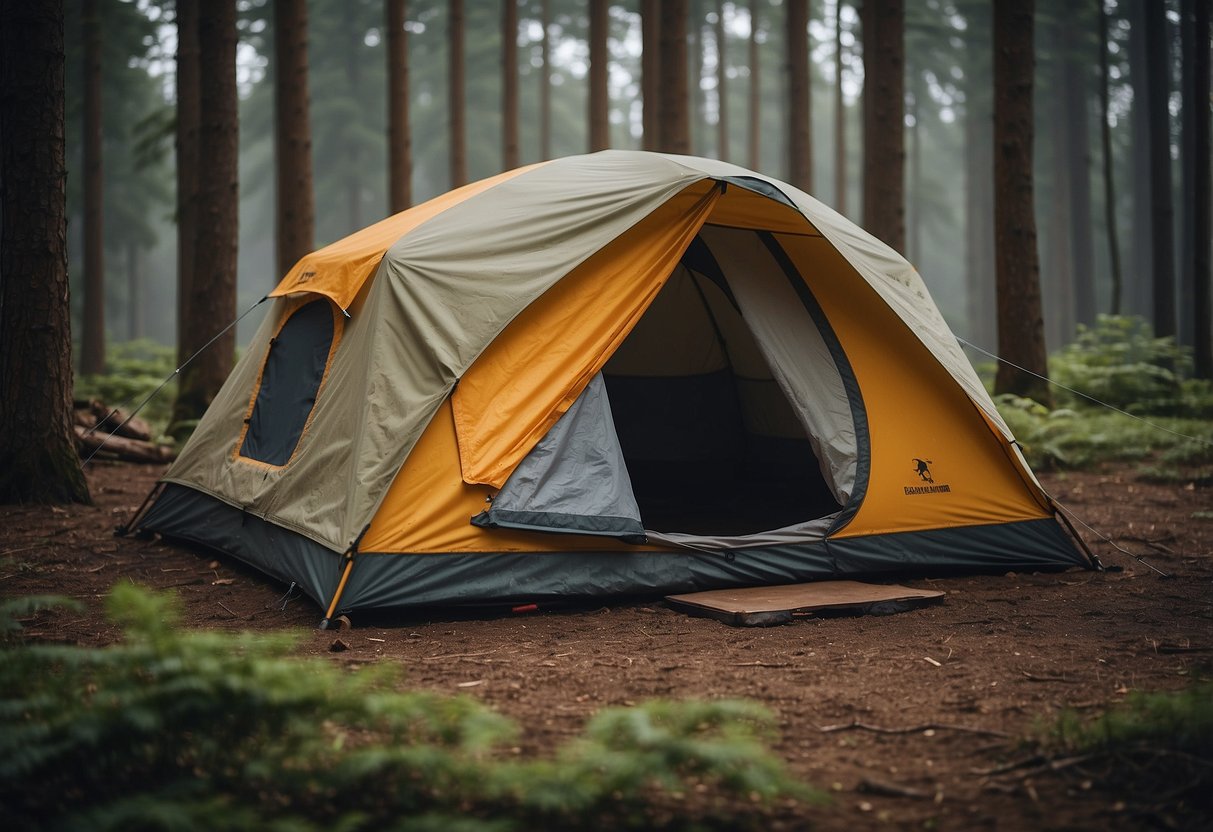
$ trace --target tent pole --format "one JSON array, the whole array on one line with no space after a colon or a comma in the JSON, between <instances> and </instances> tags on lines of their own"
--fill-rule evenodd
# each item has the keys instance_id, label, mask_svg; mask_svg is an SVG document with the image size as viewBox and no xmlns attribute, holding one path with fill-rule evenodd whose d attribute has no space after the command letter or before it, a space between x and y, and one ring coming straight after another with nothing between
<instances>
[{"instance_id":1,"label":"tent pole","mask_svg":"<svg viewBox=\"0 0 1213 832\"><path fill-rule=\"evenodd\" d=\"M346 562L342 574L335 592L325 614L325 616L319 624L319 629L323 630L328 629L330 622L345 588L352 570L353 562L354 562L352 550L346 554Z\"/></svg>"}]
</instances>

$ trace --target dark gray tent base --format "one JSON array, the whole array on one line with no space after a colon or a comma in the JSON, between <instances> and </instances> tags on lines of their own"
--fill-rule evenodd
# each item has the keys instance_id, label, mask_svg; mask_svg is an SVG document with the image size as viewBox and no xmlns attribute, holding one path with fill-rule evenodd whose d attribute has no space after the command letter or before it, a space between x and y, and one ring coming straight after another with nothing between
<instances>
[{"instance_id":1,"label":"dark gray tent base","mask_svg":"<svg viewBox=\"0 0 1213 832\"><path fill-rule=\"evenodd\" d=\"M1092 566L1053 518L1018 522L734 550L719 553L622 551L547 553L449 553L427 554L358 553L335 614L360 609L436 605L521 603L621 596L659 595L740 586L772 585L842 577L1055 570ZM248 514L202 492L171 483L137 526L173 538L200 544L244 561L285 582L294 582L324 610L338 587L343 557L305 537Z\"/></svg>"}]
</instances>

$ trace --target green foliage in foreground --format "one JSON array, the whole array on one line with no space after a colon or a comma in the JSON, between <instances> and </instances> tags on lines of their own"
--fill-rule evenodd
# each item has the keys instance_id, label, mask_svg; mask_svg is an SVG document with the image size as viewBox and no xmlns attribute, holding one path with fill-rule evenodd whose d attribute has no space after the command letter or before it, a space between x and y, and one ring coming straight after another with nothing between
<instances>
[{"instance_id":1,"label":"green foliage in foreground","mask_svg":"<svg viewBox=\"0 0 1213 832\"><path fill-rule=\"evenodd\" d=\"M1186 754L1204 761L1208 785L1213 786L1213 683L1198 682L1182 690L1173 692L1133 693L1124 705L1107 711L1093 720L1087 720L1072 712L1065 712L1049 730L1047 742L1069 753L1129 751L1146 748L1162 749L1168 752Z\"/></svg>"},{"instance_id":2,"label":"green foliage in foreground","mask_svg":"<svg viewBox=\"0 0 1213 832\"><path fill-rule=\"evenodd\" d=\"M558 749L550 759L525 759L505 752L516 726L472 699L401 690L397 669L382 664L347 672L326 661L291 658L294 636L189 632L179 629L171 601L128 585L117 585L109 601L110 615L127 633L123 643L103 649L11 643L0 659L0 824L7 828L298 830L394 829L491 830L580 827L590 829L738 827L761 822L754 801L815 796L791 777L763 743L773 729L770 715L756 705L740 702L652 702L630 709L606 709L590 720L582 736ZM695 811L681 811L681 799L693 793Z\"/></svg>"}]
</instances>

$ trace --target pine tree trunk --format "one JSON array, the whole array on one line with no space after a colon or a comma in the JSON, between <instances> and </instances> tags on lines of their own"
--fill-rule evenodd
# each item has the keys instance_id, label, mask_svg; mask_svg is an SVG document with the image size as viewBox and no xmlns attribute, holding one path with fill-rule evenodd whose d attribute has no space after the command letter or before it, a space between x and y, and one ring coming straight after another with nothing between
<instances>
[{"instance_id":1,"label":"pine tree trunk","mask_svg":"<svg viewBox=\"0 0 1213 832\"><path fill-rule=\"evenodd\" d=\"M904 61L904 8L902 0L865 0L861 9L863 33L865 78L864 99L864 129L863 224L868 231L899 252L905 249L905 201Z\"/></svg>"},{"instance_id":2,"label":"pine tree trunk","mask_svg":"<svg viewBox=\"0 0 1213 832\"><path fill-rule=\"evenodd\" d=\"M1169 80L1170 64L1165 4L1149 1L1145 5L1146 81L1149 91L1147 106L1148 141L1150 166L1150 204L1153 250L1151 279L1154 334L1159 337L1176 335L1175 282L1171 173L1169 100L1170 88Z\"/></svg>"},{"instance_id":3,"label":"pine tree trunk","mask_svg":"<svg viewBox=\"0 0 1213 832\"><path fill-rule=\"evenodd\" d=\"M314 248L314 200L312 176L311 132L309 111L307 13L306 0L274 0L275 40L275 108L277 277L281 277L301 258Z\"/></svg>"},{"instance_id":4,"label":"pine tree trunk","mask_svg":"<svg viewBox=\"0 0 1213 832\"><path fill-rule=\"evenodd\" d=\"M811 100L810 68L808 34L808 0L786 0L786 50L788 89L788 158L789 183L808 193L812 191L812 150L810 124Z\"/></svg>"},{"instance_id":5,"label":"pine tree trunk","mask_svg":"<svg viewBox=\"0 0 1213 832\"><path fill-rule=\"evenodd\" d=\"M1049 118L1041 133L1047 132L1048 141L1043 146L1046 151L1049 171L1046 203L1049 207L1049 219L1041 235L1040 247L1043 254L1040 277L1045 324L1045 344L1058 346L1070 340L1074 331L1072 302L1073 284L1071 191L1073 184L1067 151L1070 144L1071 116L1064 93L1065 83L1063 54L1069 46L1067 34L1060 19L1054 19L1047 30L1050 48L1045 51L1049 86L1043 98L1048 102Z\"/></svg>"},{"instance_id":6,"label":"pine tree trunk","mask_svg":"<svg viewBox=\"0 0 1213 832\"><path fill-rule=\"evenodd\" d=\"M550 31L551 21L549 0L541 0L541 66L538 74L539 82L539 120L540 160L549 160L552 156L551 136L552 132L551 99L551 74Z\"/></svg>"},{"instance_id":7,"label":"pine tree trunk","mask_svg":"<svg viewBox=\"0 0 1213 832\"><path fill-rule=\"evenodd\" d=\"M62 0L32 3L21 0L0 0L0 101L4 102L4 134L0 146L0 297L0 503L39 503L90 502L87 484L81 470L72 427L72 364L65 219L64 20Z\"/></svg>"},{"instance_id":8,"label":"pine tree trunk","mask_svg":"<svg viewBox=\"0 0 1213 832\"><path fill-rule=\"evenodd\" d=\"M345 173L345 185L347 204L347 226L351 231L359 229L363 226L362 214L364 197L362 178L362 145L350 125L342 125L345 132L345 151L347 158ZM354 15L350 14L344 17L345 67L346 93L351 99L356 98L362 88L362 76L359 58L359 53L364 33Z\"/></svg>"},{"instance_id":9,"label":"pine tree trunk","mask_svg":"<svg viewBox=\"0 0 1213 832\"><path fill-rule=\"evenodd\" d=\"M144 304L141 253L139 247L134 241L127 241L126 246L127 286L127 308L128 340L135 340L144 336Z\"/></svg>"},{"instance_id":10,"label":"pine tree trunk","mask_svg":"<svg viewBox=\"0 0 1213 832\"><path fill-rule=\"evenodd\" d=\"M608 77L608 65L609 3L605 0L591 0L589 7L589 150L593 152L610 148Z\"/></svg>"},{"instance_id":11,"label":"pine tree trunk","mask_svg":"<svg viewBox=\"0 0 1213 832\"><path fill-rule=\"evenodd\" d=\"M1101 137L1105 202L1105 223L1109 249L1110 293L1109 311L1113 315L1121 315L1122 291L1122 276L1119 239L1117 224L1114 169L1109 112L1108 20L1103 0L1095 0L1098 9L1100 32L1099 46L1100 52L1100 99Z\"/></svg>"},{"instance_id":12,"label":"pine tree trunk","mask_svg":"<svg viewBox=\"0 0 1213 832\"><path fill-rule=\"evenodd\" d=\"M207 172L197 180L197 222L206 235L195 248L193 277L186 318L186 340L189 355L201 349L235 317L238 228L238 128L235 68L236 44L236 20L234 0L203 3L199 10L198 41L200 59L198 168ZM235 349L235 332L230 330L205 349L181 372L173 416L176 424L200 418L233 368Z\"/></svg>"},{"instance_id":13,"label":"pine tree trunk","mask_svg":"<svg viewBox=\"0 0 1213 832\"><path fill-rule=\"evenodd\" d=\"M750 0L750 29L748 46L749 64L749 92L748 101L749 117L747 146L749 167L757 172L761 166L761 132L762 102L760 76L760 56L757 32L760 24L759 7L762 0Z\"/></svg>"},{"instance_id":14,"label":"pine tree trunk","mask_svg":"<svg viewBox=\"0 0 1213 832\"><path fill-rule=\"evenodd\" d=\"M504 170L511 170L520 166L519 117L518 32L519 26L517 0L503 0L502 7L502 161Z\"/></svg>"},{"instance_id":15,"label":"pine tree trunk","mask_svg":"<svg viewBox=\"0 0 1213 832\"><path fill-rule=\"evenodd\" d=\"M922 257L922 164L920 119L921 115L920 103L923 94L921 76L914 67L910 67L908 74L910 78L911 91L908 100L910 123L908 128L909 138L907 202L907 213L908 225L906 256L913 262L919 262Z\"/></svg>"},{"instance_id":16,"label":"pine tree trunk","mask_svg":"<svg viewBox=\"0 0 1213 832\"><path fill-rule=\"evenodd\" d=\"M847 162L846 143L846 111L843 87L842 0L835 0L835 53L834 58L835 80L835 91L834 109L835 113L834 134L835 155L834 166L834 208L841 214L845 215L847 211L847 175L846 166Z\"/></svg>"},{"instance_id":17,"label":"pine tree trunk","mask_svg":"<svg viewBox=\"0 0 1213 832\"><path fill-rule=\"evenodd\" d=\"M1210 126L1210 0L1184 0L1181 9L1184 78L1183 103L1183 149L1185 192L1183 219L1183 283L1186 289L1181 296L1192 298L1192 312L1183 316L1190 323L1197 378L1213 379L1213 330L1211 326L1210 269L1210 240L1213 235L1211 215Z\"/></svg>"},{"instance_id":18,"label":"pine tree trunk","mask_svg":"<svg viewBox=\"0 0 1213 832\"><path fill-rule=\"evenodd\" d=\"M200 60L198 45L198 26L199 0L176 0L177 49L176 62L176 152L177 274L177 366L183 364L190 355L188 332L189 304L192 290L194 267L194 254L199 233L197 217L198 155L200 113L199 108Z\"/></svg>"},{"instance_id":19,"label":"pine tree trunk","mask_svg":"<svg viewBox=\"0 0 1213 832\"><path fill-rule=\"evenodd\" d=\"M660 122L659 77L661 63L659 59L660 45L660 5L658 0L641 0L642 50L641 60L642 116L642 149L653 151L658 149L658 126Z\"/></svg>"},{"instance_id":20,"label":"pine tree trunk","mask_svg":"<svg viewBox=\"0 0 1213 832\"><path fill-rule=\"evenodd\" d=\"M1040 378L1048 375L1039 281L1039 269L1033 199L1033 146L1034 0L994 0L993 46L994 50L994 143L996 276L998 311L998 352L1005 361L999 363L995 381L995 393L1014 393L1051 406L1051 393L1047 382Z\"/></svg>"},{"instance_id":21,"label":"pine tree trunk","mask_svg":"<svg viewBox=\"0 0 1213 832\"><path fill-rule=\"evenodd\" d=\"M1131 281L1126 288L1128 311L1152 320L1153 314L1152 280L1154 240L1152 227L1149 108L1150 88L1148 81L1148 56L1145 31L1145 8L1149 0L1126 0L1130 19L1129 40L1129 61L1132 92L1131 126L1132 140L1132 194Z\"/></svg>"},{"instance_id":22,"label":"pine tree trunk","mask_svg":"<svg viewBox=\"0 0 1213 832\"><path fill-rule=\"evenodd\" d=\"M697 148L701 146L701 136L704 125L703 110L702 81L704 66L701 28L703 23L702 0L689 0L688 5L689 24L687 28L687 48L688 64L687 68L688 110L688 153L699 154Z\"/></svg>"},{"instance_id":23,"label":"pine tree trunk","mask_svg":"<svg viewBox=\"0 0 1213 832\"><path fill-rule=\"evenodd\" d=\"M1087 80L1090 64L1084 41L1068 43L1062 54L1063 97L1068 113L1066 164L1070 181L1069 193L1071 262L1072 266L1072 311L1074 321L1089 326L1095 322L1095 294L1093 220L1091 203L1089 118L1090 94ZM1063 3L1063 20L1069 32L1089 31L1090 19L1078 7ZM1078 49L1084 50L1082 55L1075 54Z\"/></svg>"},{"instance_id":24,"label":"pine tree trunk","mask_svg":"<svg viewBox=\"0 0 1213 832\"><path fill-rule=\"evenodd\" d=\"M465 24L463 0L448 0L448 107L449 129L449 168L450 188L456 188L468 182L466 148L464 41Z\"/></svg>"},{"instance_id":25,"label":"pine tree trunk","mask_svg":"<svg viewBox=\"0 0 1213 832\"><path fill-rule=\"evenodd\" d=\"M974 20L966 34L965 141L965 265L967 277L967 315L970 338L987 349L993 349L997 339L995 280L993 180L993 118L990 93L992 85L990 42L991 33L984 21Z\"/></svg>"},{"instance_id":26,"label":"pine tree trunk","mask_svg":"<svg viewBox=\"0 0 1213 832\"><path fill-rule=\"evenodd\" d=\"M106 344L105 329L105 294L103 228L102 94L101 27L98 0L84 0L83 10L84 76L83 80L84 102L83 152L84 180L84 293L80 365L82 374L91 375L104 373Z\"/></svg>"},{"instance_id":27,"label":"pine tree trunk","mask_svg":"<svg viewBox=\"0 0 1213 832\"><path fill-rule=\"evenodd\" d=\"M388 89L389 131L389 213L394 214L407 209L412 204L412 156L409 99L408 33L405 28L406 18L406 0L387 0Z\"/></svg>"},{"instance_id":28,"label":"pine tree trunk","mask_svg":"<svg viewBox=\"0 0 1213 832\"><path fill-rule=\"evenodd\" d=\"M716 151L718 159L727 162L730 156L729 137L727 66L727 32L725 22L725 3L716 2L716 25L715 29L717 82L717 132Z\"/></svg>"},{"instance_id":29,"label":"pine tree trunk","mask_svg":"<svg viewBox=\"0 0 1213 832\"><path fill-rule=\"evenodd\" d=\"M688 110L687 43L686 30L688 15L687 0L664 0L661 5L660 41L661 82L659 96L661 116L659 124L659 150L666 153L690 154L690 135Z\"/></svg>"}]
</instances>

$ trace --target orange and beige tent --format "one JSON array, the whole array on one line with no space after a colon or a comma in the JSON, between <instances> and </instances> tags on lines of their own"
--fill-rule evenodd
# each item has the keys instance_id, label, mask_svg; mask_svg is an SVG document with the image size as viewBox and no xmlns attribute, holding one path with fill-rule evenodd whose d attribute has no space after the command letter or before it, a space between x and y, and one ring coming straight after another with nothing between
<instances>
[{"instance_id":1,"label":"orange and beige tent","mask_svg":"<svg viewBox=\"0 0 1213 832\"><path fill-rule=\"evenodd\" d=\"M462 187L303 257L274 290L271 311L136 526L221 550L301 587L331 615L360 608L429 604L515 602L704 589L888 573L1044 569L1086 565L914 268L893 250L811 197L785 183L718 161L641 152L610 151L533 165Z\"/></svg>"}]
</instances>

